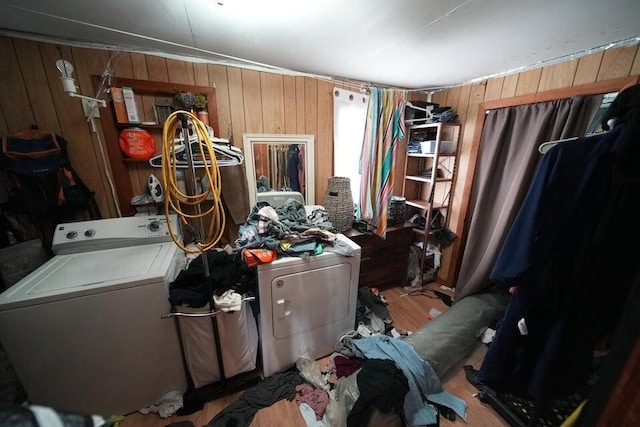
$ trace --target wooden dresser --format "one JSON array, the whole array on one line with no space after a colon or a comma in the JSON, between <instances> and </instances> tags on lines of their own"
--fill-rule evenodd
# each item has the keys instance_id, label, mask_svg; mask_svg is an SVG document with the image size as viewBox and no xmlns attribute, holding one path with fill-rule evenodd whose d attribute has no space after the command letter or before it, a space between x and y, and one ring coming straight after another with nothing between
<instances>
[{"instance_id":1,"label":"wooden dresser","mask_svg":"<svg viewBox=\"0 0 640 427\"><path fill-rule=\"evenodd\" d=\"M387 229L386 240L372 233L363 233L353 229L343 232L347 236L361 247L360 286L377 287L405 285L410 247L412 239L412 225L401 225Z\"/></svg>"}]
</instances>

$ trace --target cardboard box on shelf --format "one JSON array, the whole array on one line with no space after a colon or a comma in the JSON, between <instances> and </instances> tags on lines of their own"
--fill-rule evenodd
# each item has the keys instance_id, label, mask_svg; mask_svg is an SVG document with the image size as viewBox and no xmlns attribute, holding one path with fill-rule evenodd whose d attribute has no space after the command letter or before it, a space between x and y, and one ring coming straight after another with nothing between
<instances>
[{"instance_id":1,"label":"cardboard box on shelf","mask_svg":"<svg viewBox=\"0 0 640 427\"><path fill-rule=\"evenodd\" d=\"M129 87L123 87L122 89L124 101L126 109L127 117L129 123L139 124L140 120L138 114L133 90Z\"/></svg>"},{"instance_id":2,"label":"cardboard box on shelf","mask_svg":"<svg viewBox=\"0 0 640 427\"><path fill-rule=\"evenodd\" d=\"M129 123L127 115L123 93L122 88L118 87L111 87L111 92L113 100L113 104L116 116L117 123Z\"/></svg>"}]
</instances>

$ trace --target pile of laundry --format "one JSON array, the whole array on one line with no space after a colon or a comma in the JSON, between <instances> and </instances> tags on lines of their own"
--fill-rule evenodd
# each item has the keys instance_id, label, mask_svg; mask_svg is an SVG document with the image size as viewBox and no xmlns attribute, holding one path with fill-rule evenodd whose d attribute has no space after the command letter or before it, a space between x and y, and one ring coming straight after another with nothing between
<instances>
[{"instance_id":1,"label":"pile of laundry","mask_svg":"<svg viewBox=\"0 0 640 427\"><path fill-rule=\"evenodd\" d=\"M390 333L393 327L392 320L387 307L387 303L385 299L376 288L370 288L363 286L358 289L356 312L356 323L353 332L347 335L351 337L369 337L375 335Z\"/></svg>"},{"instance_id":2,"label":"pile of laundry","mask_svg":"<svg viewBox=\"0 0 640 427\"><path fill-rule=\"evenodd\" d=\"M410 426L438 426L440 416L452 421L459 417L466 421L466 402L444 390L440 381L430 364L421 358L402 334L395 334L385 298L376 288L361 287L358 291L356 322L354 330L341 338L323 366L311 356L311 351L306 347L299 350L295 368L268 377L253 387L244 391L238 400L228 405L209 422L208 426L225 427L248 427L259 410L271 406L284 398L295 403L307 427ZM168 426L182 427L193 424L183 421Z\"/></svg>"},{"instance_id":3,"label":"pile of laundry","mask_svg":"<svg viewBox=\"0 0 640 427\"><path fill-rule=\"evenodd\" d=\"M324 249L349 256L353 254L353 250L348 244L337 239L333 226L328 218L328 214L324 208L318 207L308 215L303 204L294 199L288 199L282 207L273 207L267 202L258 202L252 209L245 223L239 227L239 235L235 242L237 251L248 248L262 248L274 251L283 256L294 256L305 258L323 253Z\"/></svg>"},{"instance_id":4,"label":"pile of laundry","mask_svg":"<svg viewBox=\"0 0 640 427\"><path fill-rule=\"evenodd\" d=\"M404 426L439 426L439 416L454 420L458 417L466 421L466 402L444 390L437 376L429 364L420 357L410 345L399 338L393 338L386 335L376 335L366 338L353 339L348 337L343 338L336 352L329 356L326 370L321 370L320 363L310 358L307 349L302 349L296 365L297 371L292 370L270 376L257 385L245 391L237 400L226 407L209 422L210 427L249 426L258 411L283 399L295 402L307 426L315 427Z\"/></svg>"},{"instance_id":5,"label":"pile of laundry","mask_svg":"<svg viewBox=\"0 0 640 427\"><path fill-rule=\"evenodd\" d=\"M207 252L206 258L209 269L209 276L205 278L202 254L198 256L190 262L186 269L181 270L174 281L170 283L169 294L169 301L172 306L186 306L200 309L210 303L211 296L215 301L217 307L221 309L228 308L239 310L239 303L241 296L248 296L253 297L257 296L257 275L255 269L247 268L244 264L239 253L215 250ZM253 310L257 310L256 303Z\"/></svg>"}]
</instances>

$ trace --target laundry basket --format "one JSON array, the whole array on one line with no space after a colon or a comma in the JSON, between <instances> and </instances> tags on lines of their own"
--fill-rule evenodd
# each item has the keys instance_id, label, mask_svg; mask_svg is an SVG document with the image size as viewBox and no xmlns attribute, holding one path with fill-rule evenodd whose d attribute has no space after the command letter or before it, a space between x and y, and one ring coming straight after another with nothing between
<instances>
[{"instance_id":1,"label":"laundry basket","mask_svg":"<svg viewBox=\"0 0 640 427\"><path fill-rule=\"evenodd\" d=\"M350 178L346 177L329 177L328 182L327 191L324 200L324 207L328 214L329 219L336 231L341 232L351 229L354 216L354 207L350 183Z\"/></svg>"}]
</instances>

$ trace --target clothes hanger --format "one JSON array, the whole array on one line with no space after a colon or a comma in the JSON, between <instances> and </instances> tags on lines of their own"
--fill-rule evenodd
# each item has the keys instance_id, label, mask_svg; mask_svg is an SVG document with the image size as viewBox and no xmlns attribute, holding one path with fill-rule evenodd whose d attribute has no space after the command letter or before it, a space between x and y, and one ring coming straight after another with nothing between
<instances>
[{"instance_id":1,"label":"clothes hanger","mask_svg":"<svg viewBox=\"0 0 640 427\"><path fill-rule=\"evenodd\" d=\"M539 153L544 154L547 152L557 144L574 140L576 140L580 137L572 137L568 138L560 139L545 142L539 145L538 149ZM586 135L580 138L587 138L591 137L595 135L600 135L607 132L595 132Z\"/></svg>"},{"instance_id":2,"label":"clothes hanger","mask_svg":"<svg viewBox=\"0 0 640 427\"><path fill-rule=\"evenodd\" d=\"M538 149L539 153L544 154L547 152L557 144L577 139L577 137L570 137L572 138L567 138L545 142L539 145Z\"/></svg>"},{"instance_id":3,"label":"clothes hanger","mask_svg":"<svg viewBox=\"0 0 640 427\"><path fill-rule=\"evenodd\" d=\"M214 137L211 138L213 150L215 151L217 165L220 167L232 166L242 164L244 160L244 156L239 148L231 146L228 139ZM188 162L185 153L185 145L182 138L176 138L174 141L174 147L177 159L176 167L181 168L188 168ZM198 143L196 136L189 136L189 144L193 158L193 163L194 167L199 168L210 166L210 160L201 158L199 149L191 147L194 144ZM149 160L149 164L154 167L162 167L162 155L158 155L153 157Z\"/></svg>"}]
</instances>

